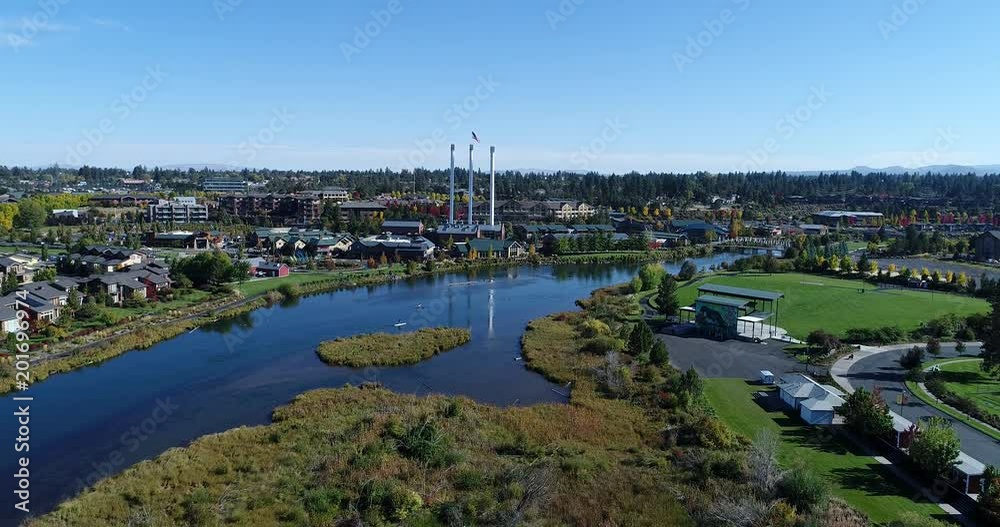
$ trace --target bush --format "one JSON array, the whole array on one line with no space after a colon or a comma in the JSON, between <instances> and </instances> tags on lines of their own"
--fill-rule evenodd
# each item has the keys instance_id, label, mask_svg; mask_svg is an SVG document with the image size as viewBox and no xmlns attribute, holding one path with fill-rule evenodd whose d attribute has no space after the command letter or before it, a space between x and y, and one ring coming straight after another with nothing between
<instances>
[{"instance_id":1,"label":"bush","mask_svg":"<svg viewBox=\"0 0 1000 527\"><path fill-rule=\"evenodd\" d=\"M608 336L599 336L588 340L582 345L580 351L585 353L597 355L603 355L610 351L615 352L619 352L623 350L624 346L623 342L619 339Z\"/></svg>"},{"instance_id":2,"label":"bush","mask_svg":"<svg viewBox=\"0 0 1000 527\"><path fill-rule=\"evenodd\" d=\"M778 492L782 496L801 513L808 513L823 509L829 500L829 489L825 480L807 467L801 466L793 470L787 471L778 485Z\"/></svg>"},{"instance_id":3,"label":"bush","mask_svg":"<svg viewBox=\"0 0 1000 527\"><path fill-rule=\"evenodd\" d=\"M697 267L693 262L689 260L685 260L682 264L680 270L678 274L678 278L683 281L691 280L697 273Z\"/></svg>"},{"instance_id":4,"label":"bush","mask_svg":"<svg viewBox=\"0 0 1000 527\"><path fill-rule=\"evenodd\" d=\"M665 343L661 340L657 339L652 348L650 355L650 361L654 364L661 367L667 365L669 361L669 353Z\"/></svg>"},{"instance_id":5,"label":"bush","mask_svg":"<svg viewBox=\"0 0 1000 527\"><path fill-rule=\"evenodd\" d=\"M611 335L611 328L605 322L595 319L588 319L580 325L581 335L586 338L591 338L603 335Z\"/></svg>"},{"instance_id":6,"label":"bush","mask_svg":"<svg viewBox=\"0 0 1000 527\"><path fill-rule=\"evenodd\" d=\"M902 368L909 370L920 367L924 360L924 350L918 346L914 346L900 357L899 363Z\"/></svg>"},{"instance_id":7,"label":"bush","mask_svg":"<svg viewBox=\"0 0 1000 527\"><path fill-rule=\"evenodd\" d=\"M410 427L401 437L397 437L399 452L405 456L422 462L431 467L440 467L448 465L453 461L449 440L432 420L428 419L424 420Z\"/></svg>"}]
</instances>

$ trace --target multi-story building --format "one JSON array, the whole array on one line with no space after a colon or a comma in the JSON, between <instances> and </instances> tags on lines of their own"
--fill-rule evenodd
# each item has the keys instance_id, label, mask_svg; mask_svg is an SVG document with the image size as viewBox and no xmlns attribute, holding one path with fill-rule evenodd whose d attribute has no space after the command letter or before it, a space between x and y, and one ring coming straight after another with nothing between
<instances>
[{"instance_id":1,"label":"multi-story building","mask_svg":"<svg viewBox=\"0 0 1000 527\"><path fill-rule=\"evenodd\" d=\"M596 214L596 209L592 206L583 202L567 200L547 200L543 201L527 200L510 200L496 204L496 211L497 221L517 223L552 220L566 222L590 218ZM489 219L489 202L474 203L473 217L475 221L484 222Z\"/></svg>"},{"instance_id":2,"label":"multi-story building","mask_svg":"<svg viewBox=\"0 0 1000 527\"><path fill-rule=\"evenodd\" d=\"M843 226L848 227L854 226L863 227L878 227L884 224L884 219L883 214L874 212L829 211L823 211L813 214L813 223L833 227Z\"/></svg>"},{"instance_id":3,"label":"multi-story building","mask_svg":"<svg viewBox=\"0 0 1000 527\"><path fill-rule=\"evenodd\" d=\"M206 192L217 192L221 193L244 192L248 192L248 185L247 181L240 179L208 179L203 182L202 189Z\"/></svg>"},{"instance_id":4,"label":"multi-story building","mask_svg":"<svg viewBox=\"0 0 1000 527\"><path fill-rule=\"evenodd\" d=\"M314 223L320 218L323 210L323 201L320 197L309 194L297 194L293 195L277 194L230 194L219 199L219 208L231 214L247 220L251 220L267 218L274 220L283 220L287 223L306 225Z\"/></svg>"},{"instance_id":5,"label":"multi-story building","mask_svg":"<svg viewBox=\"0 0 1000 527\"><path fill-rule=\"evenodd\" d=\"M352 201L344 203L340 205L341 219L344 221L349 221L353 219L373 219L379 214L384 213L387 207L379 203L373 202Z\"/></svg>"},{"instance_id":6,"label":"multi-story building","mask_svg":"<svg viewBox=\"0 0 1000 527\"><path fill-rule=\"evenodd\" d=\"M331 187L320 190L308 191L302 192L302 194L315 196L324 201L331 201L341 203L348 201L351 197L351 193L347 189L336 187Z\"/></svg>"},{"instance_id":7,"label":"multi-story building","mask_svg":"<svg viewBox=\"0 0 1000 527\"><path fill-rule=\"evenodd\" d=\"M178 223L207 223L209 214L207 205L198 204L195 198L191 197L178 197L171 201L161 200L157 203L148 205L147 210L147 218L149 222Z\"/></svg>"}]
</instances>

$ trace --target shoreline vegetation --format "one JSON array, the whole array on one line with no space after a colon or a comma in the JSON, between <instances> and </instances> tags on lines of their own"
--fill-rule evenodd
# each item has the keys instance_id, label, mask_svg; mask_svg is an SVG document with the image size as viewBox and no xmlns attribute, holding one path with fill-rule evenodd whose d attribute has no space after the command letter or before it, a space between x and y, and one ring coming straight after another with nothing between
<instances>
[{"instance_id":1,"label":"shoreline vegetation","mask_svg":"<svg viewBox=\"0 0 1000 527\"><path fill-rule=\"evenodd\" d=\"M433 526L494 524L647 525L695 526L742 512L753 515L755 525L869 526L866 516L835 496L808 465L779 467L779 448L785 439L772 434L750 439L734 432L711 408L705 382L694 373L677 371L632 317L636 301L624 286L601 289L579 303L583 310L550 315L529 322L521 342L527 365L551 380L572 386L567 404L544 404L523 408L497 408L458 397L400 395L373 384L310 391L274 411L272 425L235 429L199 439L105 480L46 515L28 522L27 527L127 523L141 518L145 525L389 525ZM868 508L884 505L877 496ZM883 499L906 500L894 495Z\"/></svg>"},{"instance_id":2,"label":"shoreline vegetation","mask_svg":"<svg viewBox=\"0 0 1000 527\"><path fill-rule=\"evenodd\" d=\"M410 273L401 265L358 271L308 272L309 276L317 279L302 281L288 279L301 277L307 273L293 273L289 277L269 279L266 287L260 287L264 280L252 281L232 286L233 292L223 297L210 297L203 304L190 307L179 315L166 314L159 317L128 320L125 327L111 327L88 335L97 340L86 343L73 339L68 343L59 343L52 345L57 351L33 360L31 364L32 385L53 375L104 362L127 352L143 350L207 324L248 313L259 308L273 305L284 299L321 294L360 287L369 287L406 279L413 279L452 273L467 272L530 265L534 266L567 264L634 263L649 261L677 261L711 254L705 248L692 246L668 250L637 252L587 253L521 260L484 260L451 264L434 262L431 266L422 266ZM0 397L16 390L16 381L11 368L0 368ZM78 347L61 350L61 345L75 343ZM0 361L10 361L9 357L0 357Z\"/></svg>"},{"instance_id":3,"label":"shoreline vegetation","mask_svg":"<svg viewBox=\"0 0 1000 527\"><path fill-rule=\"evenodd\" d=\"M452 350L470 341L471 333L468 329L460 328L438 327L440 328L423 328L416 331L396 334L384 333L374 333L337 339L321 343L316 351L321 360L330 366L343 366L355 368L374 366L397 366L414 364L430 358L438 354Z\"/></svg>"}]
</instances>

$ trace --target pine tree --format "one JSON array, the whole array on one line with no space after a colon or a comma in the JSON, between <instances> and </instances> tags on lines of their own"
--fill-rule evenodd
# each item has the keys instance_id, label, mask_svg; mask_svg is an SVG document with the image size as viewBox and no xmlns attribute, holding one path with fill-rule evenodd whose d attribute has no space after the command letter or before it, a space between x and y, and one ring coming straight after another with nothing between
<instances>
[{"instance_id":1,"label":"pine tree","mask_svg":"<svg viewBox=\"0 0 1000 527\"><path fill-rule=\"evenodd\" d=\"M659 307L659 312L667 317L677 316L679 309L679 302L677 296L677 286L676 281L673 276L668 274L664 277L659 286L657 298L657 303Z\"/></svg>"},{"instance_id":2,"label":"pine tree","mask_svg":"<svg viewBox=\"0 0 1000 527\"><path fill-rule=\"evenodd\" d=\"M989 322L983 344L981 354L983 359L982 370L994 375L1000 371L1000 294L994 294L990 301L991 309L989 317Z\"/></svg>"},{"instance_id":3,"label":"pine tree","mask_svg":"<svg viewBox=\"0 0 1000 527\"><path fill-rule=\"evenodd\" d=\"M650 328L644 321L639 321L633 328L629 337L627 351L632 357L638 357L649 353L652 347L655 338Z\"/></svg>"}]
</instances>

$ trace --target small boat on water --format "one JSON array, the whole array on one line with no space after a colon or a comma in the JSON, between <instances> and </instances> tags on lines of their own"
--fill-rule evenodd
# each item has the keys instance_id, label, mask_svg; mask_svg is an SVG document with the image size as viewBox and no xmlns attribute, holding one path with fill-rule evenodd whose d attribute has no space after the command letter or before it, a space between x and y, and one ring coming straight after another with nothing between
<instances>
[{"instance_id":1,"label":"small boat on water","mask_svg":"<svg viewBox=\"0 0 1000 527\"><path fill-rule=\"evenodd\" d=\"M407 323L401 321L394 324L394 327L402 327L407 325Z\"/></svg>"}]
</instances>

